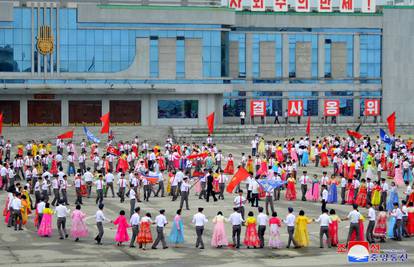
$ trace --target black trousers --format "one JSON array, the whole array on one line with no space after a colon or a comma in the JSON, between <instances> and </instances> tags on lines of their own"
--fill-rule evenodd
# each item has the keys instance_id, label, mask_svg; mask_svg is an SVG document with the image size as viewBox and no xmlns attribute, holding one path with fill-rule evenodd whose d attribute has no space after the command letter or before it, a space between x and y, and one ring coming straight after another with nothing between
<instances>
[{"instance_id":1,"label":"black trousers","mask_svg":"<svg viewBox=\"0 0 414 267\"><path fill-rule=\"evenodd\" d=\"M233 243L236 248L239 248L240 246L240 241L241 229L241 225L233 225L232 228L232 235Z\"/></svg>"},{"instance_id":2,"label":"black trousers","mask_svg":"<svg viewBox=\"0 0 414 267\"><path fill-rule=\"evenodd\" d=\"M213 197L214 201L217 201L216 194L213 189L214 188L207 188L207 191L206 202L209 202L210 196L211 195Z\"/></svg>"}]
</instances>

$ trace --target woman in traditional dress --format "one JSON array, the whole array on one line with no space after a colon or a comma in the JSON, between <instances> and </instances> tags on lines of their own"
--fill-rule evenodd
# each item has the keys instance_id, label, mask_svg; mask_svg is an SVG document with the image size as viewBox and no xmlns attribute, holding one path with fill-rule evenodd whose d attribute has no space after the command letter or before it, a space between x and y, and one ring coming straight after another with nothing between
<instances>
[{"instance_id":1,"label":"woman in traditional dress","mask_svg":"<svg viewBox=\"0 0 414 267\"><path fill-rule=\"evenodd\" d=\"M350 205L354 204L354 200L355 188L353 182L353 180L349 179L347 184L346 187L346 197L345 195L346 204L350 204Z\"/></svg>"},{"instance_id":2,"label":"woman in traditional dress","mask_svg":"<svg viewBox=\"0 0 414 267\"><path fill-rule=\"evenodd\" d=\"M247 218L245 222L246 228L247 226L245 236L243 243L247 248L254 247L254 248L259 247L260 243L260 242L257 231L256 222L256 218L254 217L254 213L250 211Z\"/></svg>"},{"instance_id":3,"label":"woman in traditional dress","mask_svg":"<svg viewBox=\"0 0 414 267\"><path fill-rule=\"evenodd\" d=\"M347 178L349 179L353 179L355 174L356 170L355 168L356 164L354 160L352 160L348 166L348 176Z\"/></svg>"},{"instance_id":4,"label":"woman in traditional dress","mask_svg":"<svg viewBox=\"0 0 414 267\"><path fill-rule=\"evenodd\" d=\"M153 242L151 231L151 225L153 222L151 218L151 214L150 213L146 213L145 217L142 218L140 222L140 227L139 232L137 238L137 242L142 249L145 250L146 248L146 244L149 244Z\"/></svg>"},{"instance_id":5,"label":"woman in traditional dress","mask_svg":"<svg viewBox=\"0 0 414 267\"><path fill-rule=\"evenodd\" d=\"M335 247L337 246L339 242L338 239L338 225L341 221L340 217L336 215L336 211L333 209L330 210L330 215L331 223L329 223L329 236L331 241L331 245Z\"/></svg>"},{"instance_id":6,"label":"woman in traditional dress","mask_svg":"<svg viewBox=\"0 0 414 267\"><path fill-rule=\"evenodd\" d=\"M361 207L365 207L367 202L367 187L365 179L361 179L361 182L358 193L356 197L355 204L356 204Z\"/></svg>"},{"instance_id":7,"label":"woman in traditional dress","mask_svg":"<svg viewBox=\"0 0 414 267\"><path fill-rule=\"evenodd\" d=\"M297 162L298 162L298 157L297 152L295 148L296 147L292 147L290 151L290 156L292 161Z\"/></svg>"},{"instance_id":8,"label":"woman in traditional dress","mask_svg":"<svg viewBox=\"0 0 414 267\"><path fill-rule=\"evenodd\" d=\"M280 234L281 220L277 217L277 213L273 211L272 216L269 220L270 235L269 240L269 246L272 248L282 248L283 245L281 240L280 239Z\"/></svg>"},{"instance_id":9,"label":"woman in traditional dress","mask_svg":"<svg viewBox=\"0 0 414 267\"><path fill-rule=\"evenodd\" d=\"M263 137L261 137L259 141L258 148L258 153L260 156L264 156L265 154L265 141Z\"/></svg>"},{"instance_id":10,"label":"woman in traditional dress","mask_svg":"<svg viewBox=\"0 0 414 267\"><path fill-rule=\"evenodd\" d=\"M115 224L113 225L118 225L116 234L115 239L116 243L117 241L117 246L121 246L123 242L127 242L130 240L127 229L130 227L127 220L125 216L125 211L123 210L121 210L118 217L117 217L113 223Z\"/></svg>"},{"instance_id":11,"label":"woman in traditional dress","mask_svg":"<svg viewBox=\"0 0 414 267\"><path fill-rule=\"evenodd\" d=\"M390 212L394 209L394 203L398 203L399 201L399 199L397 189L395 182L391 182L391 185L389 189L389 195L388 200L386 204L387 211Z\"/></svg>"},{"instance_id":12,"label":"woman in traditional dress","mask_svg":"<svg viewBox=\"0 0 414 267\"><path fill-rule=\"evenodd\" d=\"M317 175L314 175L311 181L312 183L310 190L307 191L306 196L305 196L308 201L319 201L320 198L319 181L317 177Z\"/></svg>"},{"instance_id":13,"label":"woman in traditional dress","mask_svg":"<svg viewBox=\"0 0 414 267\"><path fill-rule=\"evenodd\" d=\"M305 212L302 210L300 210L299 215L296 219L295 224L294 240L296 240L298 246L303 247L307 247L309 244L309 235L307 227L307 225L314 221L306 216L305 217Z\"/></svg>"},{"instance_id":14,"label":"woman in traditional dress","mask_svg":"<svg viewBox=\"0 0 414 267\"><path fill-rule=\"evenodd\" d=\"M45 206L45 208L43 210L43 214L42 219L40 225L38 229L38 235L42 237L50 237L52 234L52 219L53 211L54 210L50 209L50 203L46 203Z\"/></svg>"},{"instance_id":15,"label":"woman in traditional dress","mask_svg":"<svg viewBox=\"0 0 414 267\"><path fill-rule=\"evenodd\" d=\"M377 207L379 206L381 197L381 188L377 181L374 181L374 185L372 191L371 202L372 206L376 208Z\"/></svg>"},{"instance_id":16,"label":"woman in traditional dress","mask_svg":"<svg viewBox=\"0 0 414 267\"><path fill-rule=\"evenodd\" d=\"M307 165L308 163L309 165L309 157L308 148L306 147L302 149L302 155L301 166L306 167Z\"/></svg>"},{"instance_id":17,"label":"woman in traditional dress","mask_svg":"<svg viewBox=\"0 0 414 267\"><path fill-rule=\"evenodd\" d=\"M284 161L284 157L281 145L280 144L277 148L276 153L276 158L279 163L282 163Z\"/></svg>"},{"instance_id":18,"label":"woman in traditional dress","mask_svg":"<svg viewBox=\"0 0 414 267\"><path fill-rule=\"evenodd\" d=\"M227 158L227 163L225 168L224 171L225 174L232 175L234 174L234 160L232 154L229 154Z\"/></svg>"},{"instance_id":19,"label":"woman in traditional dress","mask_svg":"<svg viewBox=\"0 0 414 267\"><path fill-rule=\"evenodd\" d=\"M176 214L173 220L172 228L168 239L171 244L174 244L175 247L178 247L178 244L180 244L184 243L184 237L183 226L184 228L183 221L181 215L181 209L180 209L178 210L177 210Z\"/></svg>"},{"instance_id":20,"label":"woman in traditional dress","mask_svg":"<svg viewBox=\"0 0 414 267\"><path fill-rule=\"evenodd\" d=\"M333 174L328 182L329 187L328 194L328 199L327 203L337 203L337 188L338 182L335 175Z\"/></svg>"},{"instance_id":21,"label":"woman in traditional dress","mask_svg":"<svg viewBox=\"0 0 414 267\"><path fill-rule=\"evenodd\" d=\"M327 150L325 146L324 146L321 151L320 156L320 163L321 167L323 167L324 168L329 166L329 160L327 154Z\"/></svg>"},{"instance_id":22,"label":"woman in traditional dress","mask_svg":"<svg viewBox=\"0 0 414 267\"><path fill-rule=\"evenodd\" d=\"M211 245L212 247L221 248L228 245L228 242L226 234L224 225L225 219L222 212L220 210L214 218L213 217L213 222L214 226L213 233L211 241Z\"/></svg>"},{"instance_id":23,"label":"woman in traditional dress","mask_svg":"<svg viewBox=\"0 0 414 267\"><path fill-rule=\"evenodd\" d=\"M21 208L22 220L22 224L25 226L28 220L28 215L31 213L30 204L28 203L26 195L23 195L22 193L21 202L22 206Z\"/></svg>"},{"instance_id":24,"label":"woman in traditional dress","mask_svg":"<svg viewBox=\"0 0 414 267\"><path fill-rule=\"evenodd\" d=\"M414 210L413 203L409 201L407 209L408 217L407 228L407 232L409 236L414 236Z\"/></svg>"},{"instance_id":25,"label":"woman in traditional dress","mask_svg":"<svg viewBox=\"0 0 414 267\"><path fill-rule=\"evenodd\" d=\"M403 174L401 173L403 173L401 165L397 166L396 165L395 170L394 181L396 185L401 186L405 185L404 184Z\"/></svg>"},{"instance_id":26,"label":"woman in traditional dress","mask_svg":"<svg viewBox=\"0 0 414 267\"><path fill-rule=\"evenodd\" d=\"M296 181L295 179L289 176L287 180L287 189L285 195L286 200L290 200L291 201L296 200L296 186L295 188Z\"/></svg>"},{"instance_id":27,"label":"woman in traditional dress","mask_svg":"<svg viewBox=\"0 0 414 267\"><path fill-rule=\"evenodd\" d=\"M247 172L252 173L254 172L253 160L249 154L247 162L246 167Z\"/></svg>"},{"instance_id":28,"label":"woman in traditional dress","mask_svg":"<svg viewBox=\"0 0 414 267\"><path fill-rule=\"evenodd\" d=\"M385 242L386 235L387 231L387 213L384 211L383 206L379 206L379 211L377 215L375 227L373 232L374 238L380 239L380 242Z\"/></svg>"},{"instance_id":29,"label":"woman in traditional dress","mask_svg":"<svg viewBox=\"0 0 414 267\"><path fill-rule=\"evenodd\" d=\"M81 211L81 206L77 205L71 216L72 225L71 226L70 234L72 238L75 238L75 242L79 241L79 238L84 237L88 237L89 234L87 226L85 222L86 216L86 214Z\"/></svg>"}]
</instances>

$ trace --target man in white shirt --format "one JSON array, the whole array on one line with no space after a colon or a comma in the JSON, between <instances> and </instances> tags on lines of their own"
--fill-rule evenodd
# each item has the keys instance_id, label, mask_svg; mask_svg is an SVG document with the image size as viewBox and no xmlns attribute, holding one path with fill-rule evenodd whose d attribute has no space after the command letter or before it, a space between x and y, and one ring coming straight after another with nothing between
<instances>
[{"instance_id":1,"label":"man in white shirt","mask_svg":"<svg viewBox=\"0 0 414 267\"><path fill-rule=\"evenodd\" d=\"M303 171L303 174L299 180L301 187L302 197L302 201L306 201L307 184L310 182L309 176L307 175L307 171Z\"/></svg>"},{"instance_id":2,"label":"man in white shirt","mask_svg":"<svg viewBox=\"0 0 414 267\"><path fill-rule=\"evenodd\" d=\"M330 217L328 214L328 210L326 209L324 209L318 219L315 220L315 222L319 222L320 224L320 232L319 236L320 242L320 248L324 248L323 241L323 236L325 235L328 242L328 246L330 249L331 245L331 240L329 234L329 224L332 222Z\"/></svg>"},{"instance_id":3,"label":"man in white shirt","mask_svg":"<svg viewBox=\"0 0 414 267\"><path fill-rule=\"evenodd\" d=\"M256 157L257 145L257 141L255 137L251 142L251 148L253 158L255 155Z\"/></svg>"},{"instance_id":4,"label":"man in white shirt","mask_svg":"<svg viewBox=\"0 0 414 267\"><path fill-rule=\"evenodd\" d=\"M164 228L168 223L166 218L164 214L166 210L162 209L159 212L161 213L155 218L155 222L157 226L156 228L157 232L157 237L152 246L152 249L156 249L160 241L161 241L163 248L164 249L168 248L168 247L165 240L164 232Z\"/></svg>"},{"instance_id":5,"label":"man in white shirt","mask_svg":"<svg viewBox=\"0 0 414 267\"><path fill-rule=\"evenodd\" d=\"M86 172L84 172L83 177L87 187L88 196L86 197L90 198L92 189L93 181L93 175L90 170L90 167L87 167L86 170Z\"/></svg>"},{"instance_id":6,"label":"man in white shirt","mask_svg":"<svg viewBox=\"0 0 414 267\"><path fill-rule=\"evenodd\" d=\"M96 200L96 204L102 204L103 202L103 191L105 183L104 183L102 174L100 174L97 181L95 181L97 195Z\"/></svg>"},{"instance_id":7,"label":"man in white shirt","mask_svg":"<svg viewBox=\"0 0 414 267\"><path fill-rule=\"evenodd\" d=\"M257 217L258 230L258 234L260 241L260 248L263 248L264 246L264 235L266 230L266 226L268 222L268 217L267 215L263 213L263 207L259 207L258 209L259 213Z\"/></svg>"},{"instance_id":8,"label":"man in white shirt","mask_svg":"<svg viewBox=\"0 0 414 267\"><path fill-rule=\"evenodd\" d=\"M155 197L159 197L158 196L161 191L161 197L164 197L164 190L165 192L164 184L164 180L162 172L157 172L156 175L158 175L158 190L156 192Z\"/></svg>"},{"instance_id":9,"label":"man in white shirt","mask_svg":"<svg viewBox=\"0 0 414 267\"><path fill-rule=\"evenodd\" d=\"M59 193L59 186L58 177L57 175L53 175L53 178L51 184L52 184L52 188L54 196L53 201L52 199L51 205L54 206L58 203L60 198Z\"/></svg>"},{"instance_id":10,"label":"man in white shirt","mask_svg":"<svg viewBox=\"0 0 414 267\"><path fill-rule=\"evenodd\" d=\"M355 230L356 236L356 240L359 241L360 241L360 239L359 222L361 215L358 210L358 206L357 204L353 204L353 209L348 215L346 219L348 219L350 220L350 224L349 231L346 244L348 244L352 234Z\"/></svg>"},{"instance_id":11,"label":"man in white shirt","mask_svg":"<svg viewBox=\"0 0 414 267\"><path fill-rule=\"evenodd\" d=\"M219 194L218 199L220 199L224 200L224 194L226 183L228 179L228 177L224 174L224 170L220 170L219 179Z\"/></svg>"},{"instance_id":12,"label":"man in white shirt","mask_svg":"<svg viewBox=\"0 0 414 267\"><path fill-rule=\"evenodd\" d=\"M63 205L63 200L59 200L59 205L55 208L55 212L57 216L57 227L60 237L61 240L65 238L68 238L68 235L66 231L66 218L69 213L69 211L66 206Z\"/></svg>"},{"instance_id":13,"label":"man in white shirt","mask_svg":"<svg viewBox=\"0 0 414 267\"><path fill-rule=\"evenodd\" d=\"M252 197L251 204L252 202L252 207L258 207L259 195L259 185L257 181L258 177L257 175L252 181Z\"/></svg>"},{"instance_id":14,"label":"man in white shirt","mask_svg":"<svg viewBox=\"0 0 414 267\"><path fill-rule=\"evenodd\" d=\"M346 190L347 180L344 176L343 178L342 176L340 185L341 189L341 204L344 205L345 203L345 198Z\"/></svg>"},{"instance_id":15,"label":"man in white shirt","mask_svg":"<svg viewBox=\"0 0 414 267\"><path fill-rule=\"evenodd\" d=\"M410 237L408 233L407 227L408 225L408 213L407 202L406 200L402 200L401 203L402 205L401 210L403 215L402 216L402 236L405 237Z\"/></svg>"},{"instance_id":16,"label":"man in white shirt","mask_svg":"<svg viewBox=\"0 0 414 267\"><path fill-rule=\"evenodd\" d=\"M36 210L37 208L38 217L38 221L37 228L39 228L43 217L43 211L45 207L46 203L45 204L43 197L38 204L37 202Z\"/></svg>"},{"instance_id":17,"label":"man in white shirt","mask_svg":"<svg viewBox=\"0 0 414 267\"><path fill-rule=\"evenodd\" d=\"M179 182L181 182L184 175L182 171L180 170L179 170L174 174L176 175L172 178L171 187L172 201L175 201L177 198L178 190L178 186Z\"/></svg>"},{"instance_id":18,"label":"man in white shirt","mask_svg":"<svg viewBox=\"0 0 414 267\"><path fill-rule=\"evenodd\" d=\"M189 208L188 199L190 187L190 185L188 182L188 178L189 177L185 176L181 185L181 189L180 187L181 192L180 209L184 208L183 207L185 201L186 206L186 210L190 210Z\"/></svg>"},{"instance_id":19,"label":"man in white shirt","mask_svg":"<svg viewBox=\"0 0 414 267\"><path fill-rule=\"evenodd\" d=\"M121 173L119 179L117 183L118 187L118 195L120 198L120 203L123 203L125 199L125 190L127 185L127 181L125 179L125 174L123 173Z\"/></svg>"},{"instance_id":20,"label":"man in white shirt","mask_svg":"<svg viewBox=\"0 0 414 267\"><path fill-rule=\"evenodd\" d=\"M135 208L136 200L136 194L134 189L132 188L130 188L127 194L128 198L129 196L130 202L130 216L133 216Z\"/></svg>"},{"instance_id":21,"label":"man in white shirt","mask_svg":"<svg viewBox=\"0 0 414 267\"><path fill-rule=\"evenodd\" d=\"M393 204L394 208L392 212L391 211L391 216L395 217L396 221L393 228L393 232L394 240L401 241L402 239L402 235L401 231L402 221L403 214L397 202Z\"/></svg>"},{"instance_id":22,"label":"man in white shirt","mask_svg":"<svg viewBox=\"0 0 414 267\"><path fill-rule=\"evenodd\" d=\"M139 231L140 217L139 212L140 214L140 207L136 207L134 211L136 212L131 216L130 220L130 224L132 229L132 236L131 240L130 245L131 248L135 247L134 243L135 244L137 236ZM132 189L131 191L133 191Z\"/></svg>"},{"instance_id":23,"label":"man in white shirt","mask_svg":"<svg viewBox=\"0 0 414 267\"><path fill-rule=\"evenodd\" d=\"M196 243L196 247L197 249L200 245L200 249L204 249L204 245L202 237L204 229L204 226L208 221L206 217L202 212L203 212L203 208L199 207L201 208L198 208L198 213L193 216L192 223L195 225L196 229L197 240Z\"/></svg>"},{"instance_id":24,"label":"man in white shirt","mask_svg":"<svg viewBox=\"0 0 414 267\"><path fill-rule=\"evenodd\" d=\"M367 203L368 213L368 219L369 221L366 232L366 240L370 243L374 243L375 241L373 235L373 231L375 226L376 216L375 210L370 202Z\"/></svg>"},{"instance_id":25,"label":"man in white shirt","mask_svg":"<svg viewBox=\"0 0 414 267\"><path fill-rule=\"evenodd\" d=\"M385 178L382 178L381 181L381 185L380 183L381 189L381 191L380 204L378 205L383 206L384 210L386 210L387 197L387 193L389 189L388 185Z\"/></svg>"},{"instance_id":26,"label":"man in white shirt","mask_svg":"<svg viewBox=\"0 0 414 267\"><path fill-rule=\"evenodd\" d=\"M98 231L98 235L95 237L95 241L96 239L98 245L102 245L102 240L104 233L103 223L106 221L110 221L112 224L112 221L111 221L106 218L105 217L103 212L104 204L100 203L98 207L99 208L97 212L96 213L95 220L96 218L96 223Z\"/></svg>"},{"instance_id":27,"label":"man in white shirt","mask_svg":"<svg viewBox=\"0 0 414 267\"><path fill-rule=\"evenodd\" d=\"M230 216L228 219L228 220L232 225L232 235L233 245L236 247L234 248L239 248L240 246L240 240L241 230L241 226L244 221L241 215L240 211L238 207L234 207L233 209L234 211Z\"/></svg>"},{"instance_id":28,"label":"man in white shirt","mask_svg":"<svg viewBox=\"0 0 414 267\"><path fill-rule=\"evenodd\" d=\"M112 197L113 198L115 197L113 185L114 177L113 173L109 171L105 176L106 188L105 194L104 196L106 199L107 195L108 192L110 188L111 189Z\"/></svg>"},{"instance_id":29,"label":"man in white shirt","mask_svg":"<svg viewBox=\"0 0 414 267\"><path fill-rule=\"evenodd\" d=\"M322 195L321 200L322 204L321 209L322 213L325 209L326 211L326 206L328 199L328 194L327 185L322 185Z\"/></svg>"},{"instance_id":30,"label":"man in white shirt","mask_svg":"<svg viewBox=\"0 0 414 267\"><path fill-rule=\"evenodd\" d=\"M18 230L17 227L17 220L19 220L19 230L23 230L22 225L22 220L23 222L21 210L22 204L21 199L21 195L20 193L16 193L16 195L13 199L11 203L12 215L10 216L13 216L13 220L12 220L16 231Z\"/></svg>"},{"instance_id":31,"label":"man in white shirt","mask_svg":"<svg viewBox=\"0 0 414 267\"><path fill-rule=\"evenodd\" d=\"M244 111L242 110L239 115L240 115L240 121L241 125L244 125L245 123L245 117L246 115Z\"/></svg>"},{"instance_id":32,"label":"man in white shirt","mask_svg":"<svg viewBox=\"0 0 414 267\"><path fill-rule=\"evenodd\" d=\"M284 221L284 222L287 226L288 235L289 235L288 239L288 243L286 248L290 248L290 245L292 241L296 249L298 247L297 243L293 236L295 227L295 216L293 213L293 208L289 206L288 211L289 213Z\"/></svg>"}]
</instances>

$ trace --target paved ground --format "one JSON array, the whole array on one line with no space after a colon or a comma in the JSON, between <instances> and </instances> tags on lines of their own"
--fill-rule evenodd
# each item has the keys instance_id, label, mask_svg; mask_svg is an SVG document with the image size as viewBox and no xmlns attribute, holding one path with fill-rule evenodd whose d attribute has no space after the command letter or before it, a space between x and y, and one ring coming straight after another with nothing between
<instances>
[{"instance_id":1,"label":"paved ground","mask_svg":"<svg viewBox=\"0 0 414 267\"><path fill-rule=\"evenodd\" d=\"M206 203L198 199L192 191L190 201L191 211L184 211L183 216L185 224L185 244L178 248L174 248L142 251L137 248L117 247L113 239L115 235L116 228L108 222L105 226L104 245L98 246L94 244L93 238L97 231L95 226L94 217L96 210L94 199L83 199L85 204L82 208L88 215L87 223L90 231L90 236L77 243L70 239L59 241L56 230L51 238L38 238L33 225L33 216L23 232L16 232L2 224L0 226L0 265L15 266L149 266L253 266L343 266L348 264L346 254L337 254L335 249L319 249L319 226L316 222L309 225L311 243L310 247L301 249L245 249L235 250L228 248L219 249L211 248L209 244L213 227L211 220L220 209L227 216L231 213L233 197L226 193L224 201ZM207 225L204 240L206 247L205 251L194 248L195 238L194 228L191 224L191 218L199 206L205 207L205 213L210 221ZM303 201L289 202L283 200L276 203L276 209L280 217L284 218L287 213L287 207L292 206L297 212L302 208L310 218L317 218L320 213L320 203L302 202ZM153 198L147 203L140 203L143 212L149 211L155 216L162 207L166 209L167 219L172 220L173 216L178 208L179 202L171 202L170 196L165 198ZM409 255L409 263L412 267L414 263L414 238L399 242L389 241L380 247L391 249L406 249ZM121 204L117 198L109 198L104 201L106 207L105 212L107 217L115 219L120 209L129 210L129 201ZM238 157L246 147L223 145L224 154L231 152ZM334 205L328 205L328 208L335 208L340 217L345 217L350 210L350 206ZM344 222L340 224L339 234L340 242L344 242L348 231L348 222ZM287 233L285 227L281 231L281 240L287 242ZM307 172L320 174L322 170L309 167ZM5 193L0 192L0 208L4 205ZM74 196L72 190L69 199L71 204L69 208L73 209ZM227 225L227 235L231 238L231 227ZM171 229L169 224L166 229L167 236ZM242 228L242 239L246 228ZM256 215L258 210L252 209ZM362 209L362 213L366 213L366 209Z\"/></svg>"}]
</instances>

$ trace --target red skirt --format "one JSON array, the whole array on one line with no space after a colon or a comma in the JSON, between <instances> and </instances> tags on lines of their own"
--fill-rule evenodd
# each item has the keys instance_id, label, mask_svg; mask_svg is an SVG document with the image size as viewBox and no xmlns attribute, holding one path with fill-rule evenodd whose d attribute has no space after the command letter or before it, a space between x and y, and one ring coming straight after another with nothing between
<instances>
[{"instance_id":1,"label":"red skirt","mask_svg":"<svg viewBox=\"0 0 414 267\"><path fill-rule=\"evenodd\" d=\"M331 244L332 246L336 246L339 243L338 238L338 221L333 221L333 222L329 224L329 235L331 239Z\"/></svg>"},{"instance_id":2,"label":"red skirt","mask_svg":"<svg viewBox=\"0 0 414 267\"><path fill-rule=\"evenodd\" d=\"M142 222L140 226L140 229L137 238L137 243L142 244L148 244L153 242L150 226L150 223L148 222Z\"/></svg>"},{"instance_id":3,"label":"red skirt","mask_svg":"<svg viewBox=\"0 0 414 267\"><path fill-rule=\"evenodd\" d=\"M260 242L256 228L256 224L251 224L247 226L246 231L245 237L243 243L246 246L258 247L260 244Z\"/></svg>"},{"instance_id":4,"label":"red skirt","mask_svg":"<svg viewBox=\"0 0 414 267\"><path fill-rule=\"evenodd\" d=\"M296 191L295 184L293 183L288 183L287 186L286 195L285 193L285 198L288 200L296 200Z\"/></svg>"},{"instance_id":5,"label":"red skirt","mask_svg":"<svg viewBox=\"0 0 414 267\"><path fill-rule=\"evenodd\" d=\"M227 164L224 170L224 173L229 175L233 175L234 173L234 164L233 160L229 160L227 163Z\"/></svg>"}]
</instances>

